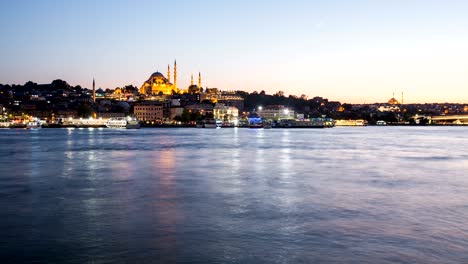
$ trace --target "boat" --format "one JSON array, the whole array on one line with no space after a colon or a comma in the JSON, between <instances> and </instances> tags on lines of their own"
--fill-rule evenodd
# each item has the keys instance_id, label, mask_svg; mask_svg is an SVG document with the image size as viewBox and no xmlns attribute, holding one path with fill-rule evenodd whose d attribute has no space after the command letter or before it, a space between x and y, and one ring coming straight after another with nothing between
<instances>
[{"instance_id":1,"label":"boat","mask_svg":"<svg viewBox=\"0 0 468 264\"><path fill-rule=\"evenodd\" d=\"M122 117L117 117L119 118L110 118L106 124L106 127L109 128L126 128L127 126L127 122L126 118Z\"/></svg>"},{"instance_id":2,"label":"boat","mask_svg":"<svg viewBox=\"0 0 468 264\"><path fill-rule=\"evenodd\" d=\"M140 129L141 127L141 126L137 118L135 117L127 117L127 121L126 128L129 129Z\"/></svg>"},{"instance_id":3,"label":"boat","mask_svg":"<svg viewBox=\"0 0 468 264\"><path fill-rule=\"evenodd\" d=\"M37 129L41 128L41 123L38 121L30 121L26 123L26 129Z\"/></svg>"},{"instance_id":4,"label":"boat","mask_svg":"<svg viewBox=\"0 0 468 264\"><path fill-rule=\"evenodd\" d=\"M361 120L356 120L356 126L367 126L367 121L360 119Z\"/></svg>"},{"instance_id":5,"label":"boat","mask_svg":"<svg viewBox=\"0 0 468 264\"><path fill-rule=\"evenodd\" d=\"M261 123L263 124L263 128L266 129L271 129L272 127L272 123L269 119L268 121L266 120L265 120Z\"/></svg>"},{"instance_id":6,"label":"boat","mask_svg":"<svg viewBox=\"0 0 468 264\"><path fill-rule=\"evenodd\" d=\"M376 125L380 126L384 126L388 124L386 122L382 120L378 120L376 123Z\"/></svg>"},{"instance_id":7,"label":"boat","mask_svg":"<svg viewBox=\"0 0 468 264\"><path fill-rule=\"evenodd\" d=\"M323 120L322 119L302 120L288 119L284 119L279 121L276 127L281 128L325 128L325 124Z\"/></svg>"},{"instance_id":8,"label":"boat","mask_svg":"<svg viewBox=\"0 0 468 264\"><path fill-rule=\"evenodd\" d=\"M263 124L261 123L251 123L250 125L249 123L249 128L255 129L259 128L263 128Z\"/></svg>"},{"instance_id":9,"label":"boat","mask_svg":"<svg viewBox=\"0 0 468 264\"><path fill-rule=\"evenodd\" d=\"M199 128L204 128L204 121L200 120L198 121L196 121L196 127Z\"/></svg>"},{"instance_id":10,"label":"boat","mask_svg":"<svg viewBox=\"0 0 468 264\"><path fill-rule=\"evenodd\" d=\"M335 126L367 126L367 121L362 119L358 119L360 120L336 120Z\"/></svg>"},{"instance_id":11,"label":"boat","mask_svg":"<svg viewBox=\"0 0 468 264\"><path fill-rule=\"evenodd\" d=\"M11 124L10 122L6 121L0 121L0 128L9 128Z\"/></svg>"},{"instance_id":12,"label":"boat","mask_svg":"<svg viewBox=\"0 0 468 264\"><path fill-rule=\"evenodd\" d=\"M248 119L248 124L249 128L257 129L258 128L263 128L264 126L264 124L263 119L255 114L252 114Z\"/></svg>"},{"instance_id":13,"label":"boat","mask_svg":"<svg viewBox=\"0 0 468 264\"><path fill-rule=\"evenodd\" d=\"M222 125L222 121L213 119L209 118L211 119L205 119L203 128L220 128Z\"/></svg>"}]
</instances>

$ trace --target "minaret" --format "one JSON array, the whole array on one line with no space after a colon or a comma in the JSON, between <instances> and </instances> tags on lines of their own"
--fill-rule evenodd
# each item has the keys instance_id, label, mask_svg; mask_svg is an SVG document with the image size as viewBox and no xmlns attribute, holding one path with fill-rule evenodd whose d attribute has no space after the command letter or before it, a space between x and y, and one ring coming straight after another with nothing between
<instances>
[{"instance_id":1,"label":"minaret","mask_svg":"<svg viewBox=\"0 0 468 264\"><path fill-rule=\"evenodd\" d=\"M404 95L402 90L401 104L404 104Z\"/></svg>"},{"instance_id":2,"label":"minaret","mask_svg":"<svg viewBox=\"0 0 468 264\"><path fill-rule=\"evenodd\" d=\"M198 86L200 89L202 84L201 81L201 74L199 71L198 82Z\"/></svg>"},{"instance_id":3,"label":"minaret","mask_svg":"<svg viewBox=\"0 0 468 264\"><path fill-rule=\"evenodd\" d=\"M95 85L95 80L93 77L93 85L92 83L93 87L93 101L95 104L96 100Z\"/></svg>"},{"instance_id":4,"label":"minaret","mask_svg":"<svg viewBox=\"0 0 468 264\"><path fill-rule=\"evenodd\" d=\"M191 87L194 83L193 78L193 73L191 76Z\"/></svg>"},{"instance_id":5,"label":"minaret","mask_svg":"<svg viewBox=\"0 0 468 264\"><path fill-rule=\"evenodd\" d=\"M169 84L171 82L170 79L171 79L170 72L170 67L168 63L167 72L167 77Z\"/></svg>"},{"instance_id":6,"label":"minaret","mask_svg":"<svg viewBox=\"0 0 468 264\"><path fill-rule=\"evenodd\" d=\"M177 89L177 64L175 59L174 64L174 88Z\"/></svg>"}]
</instances>

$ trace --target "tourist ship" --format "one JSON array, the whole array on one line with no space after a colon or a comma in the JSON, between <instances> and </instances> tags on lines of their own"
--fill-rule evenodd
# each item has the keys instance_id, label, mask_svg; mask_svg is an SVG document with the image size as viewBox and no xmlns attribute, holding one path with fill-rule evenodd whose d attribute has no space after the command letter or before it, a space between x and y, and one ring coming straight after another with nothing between
<instances>
[{"instance_id":1,"label":"tourist ship","mask_svg":"<svg viewBox=\"0 0 468 264\"><path fill-rule=\"evenodd\" d=\"M127 122L126 118L122 117L118 117L120 118L110 118L106 124L106 127L111 128L126 128L127 126Z\"/></svg>"},{"instance_id":2,"label":"tourist ship","mask_svg":"<svg viewBox=\"0 0 468 264\"><path fill-rule=\"evenodd\" d=\"M284 120L280 120L276 125L276 127L281 128L325 128L325 124L323 120L302 120L286 119Z\"/></svg>"},{"instance_id":3,"label":"tourist ship","mask_svg":"<svg viewBox=\"0 0 468 264\"><path fill-rule=\"evenodd\" d=\"M26 123L26 128L29 129L36 129L41 128L41 123L37 121L31 121Z\"/></svg>"},{"instance_id":4,"label":"tourist ship","mask_svg":"<svg viewBox=\"0 0 468 264\"><path fill-rule=\"evenodd\" d=\"M137 118L135 117L127 117L127 121L126 128L129 129L140 129L141 127L141 126Z\"/></svg>"},{"instance_id":5,"label":"tourist ship","mask_svg":"<svg viewBox=\"0 0 468 264\"><path fill-rule=\"evenodd\" d=\"M360 120L336 120L335 126L367 126L367 121L362 119L358 119Z\"/></svg>"},{"instance_id":6,"label":"tourist ship","mask_svg":"<svg viewBox=\"0 0 468 264\"><path fill-rule=\"evenodd\" d=\"M196 127L199 128L204 128L204 121L202 120L198 120L200 121L196 121Z\"/></svg>"},{"instance_id":7,"label":"tourist ship","mask_svg":"<svg viewBox=\"0 0 468 264\"><path fill-rule=\"evenodd\" d=\"M376 125L380 126L384 126L388 124L386 122L382 120L378 120L376 123Z\"/></svg>"},{"instance_id":8,"label":"tourist ship","mask_svg":"<svg viewBox=\"0 0 468 264\"><path fill-rule=\"evenodd\" d=\"M10 122L6 121L0 121L0 128L9 128L11 124Z\"/></svg>"},{"instance_id":9,"label":"tourist ship","mask_svg":"<svg viewBox=\"0 0 468 264\"><path fill-rule=\"evenodd\" d=\"M213 119L205 119L204 122L203 128L220 128L222 125L222 121Z\"/></svg>"}]
</instances>

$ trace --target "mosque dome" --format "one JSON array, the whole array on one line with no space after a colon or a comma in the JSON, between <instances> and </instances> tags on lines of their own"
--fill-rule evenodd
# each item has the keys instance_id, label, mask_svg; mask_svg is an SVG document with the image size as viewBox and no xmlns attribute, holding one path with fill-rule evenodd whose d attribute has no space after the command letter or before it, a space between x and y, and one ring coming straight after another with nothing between
<instances>
[{"instance_id":1,"label":"mosque dome","mask_svg":"<svg viewBox=\"0 0 468 264\"><path fill-rule=\"evenodd\" d=\"M155 82L162 84L168 84L169 82L168 80L162 73L158 72L154 72L149 78L147 82L151 83L151 84Z\"/></svg>"},{"instance_id":2,"label":"mosque dome","mask_svg":"<svg viewBox=\"0 0 468 264\"><path fill-rule=\"evenodd\" d=\"M154 72L151 76L151 78L165 78L163 74L159 72Z\"/></svg>"},{"instance_id":3,"label":"mosque dome","mask_svg":"<svg viewBox=\"0 0 468 264\"><path fill-rule=\"evenodd\" d=\"M398 100L393 97L388 101L388 105L389 104L393 105L400 104Z\"/></svg>"}]
</instances>

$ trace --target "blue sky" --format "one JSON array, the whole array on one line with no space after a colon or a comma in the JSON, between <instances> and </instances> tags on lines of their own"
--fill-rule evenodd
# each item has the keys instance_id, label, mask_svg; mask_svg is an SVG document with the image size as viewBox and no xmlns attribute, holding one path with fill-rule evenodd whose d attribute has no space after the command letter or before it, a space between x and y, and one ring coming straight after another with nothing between
<instances>
[{"instance_id":1,"label":"blue sky","mask_svg":"<svg viewBox=\"0 0 468 264\"><path fill-rule=\"evenodd\" d=\"M154 71L159 70L165 74L167 65L178 59L178 88L184 88L190 83L190 75L201 71L205 85L226 90L265 91L270 94L282 89L286 94L321 96L344 102L385 102L393 93L400 94L404 91L407 102L468 102L468 1L395 0L391 1L345 1L341 0L321 1L262 1L214 1L210 0L190 1L59 0L2 0L0 4L0 83L21 84L29 80L40 83L47 83L60 77L73 85L90 86L94 76L99 87L110 88L131 84L138 86Z\"/></svg>"}]
</instances>

